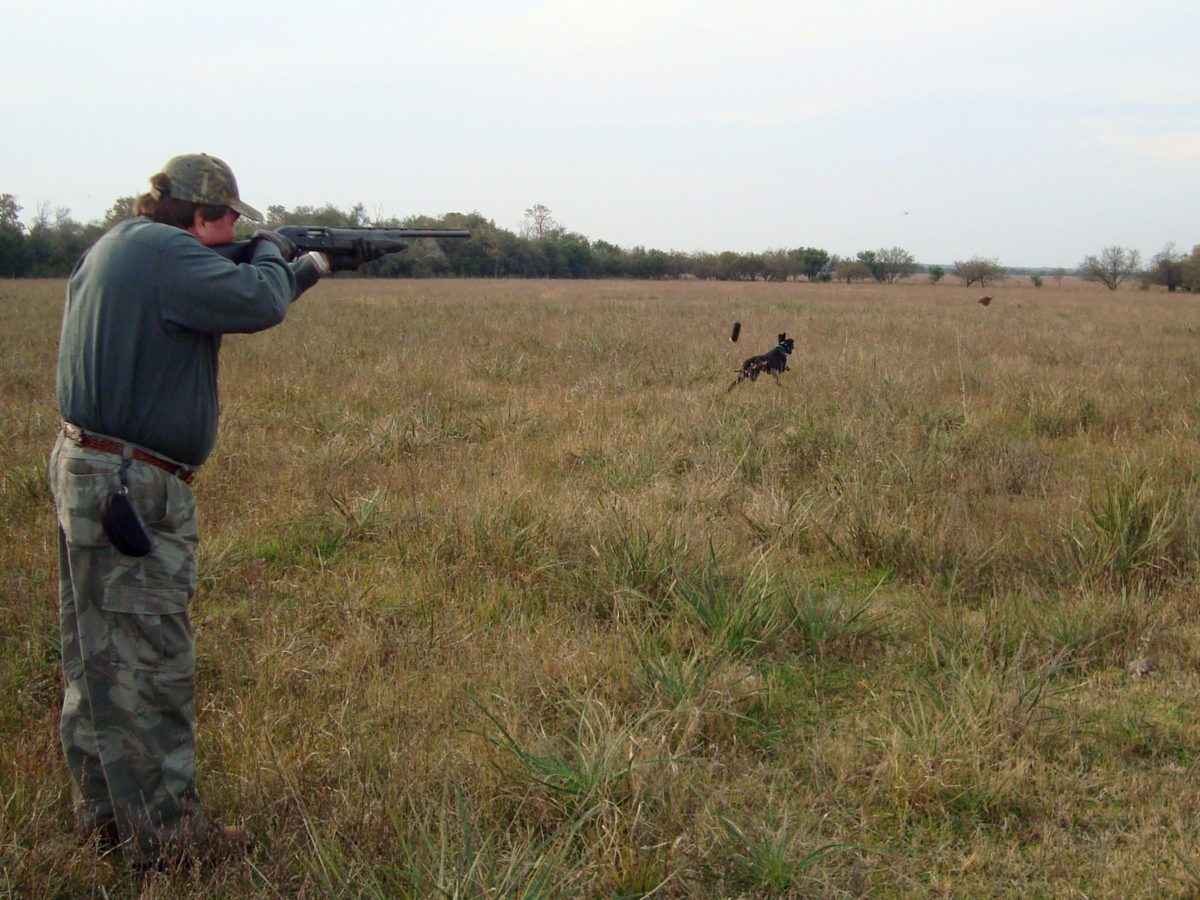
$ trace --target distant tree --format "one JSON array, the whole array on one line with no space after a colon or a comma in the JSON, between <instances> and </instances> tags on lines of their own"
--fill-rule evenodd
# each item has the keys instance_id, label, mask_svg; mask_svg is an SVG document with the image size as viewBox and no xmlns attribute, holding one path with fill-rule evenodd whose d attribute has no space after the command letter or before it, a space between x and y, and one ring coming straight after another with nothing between
<instances>
[{"instance_id":1,"label":"distant tree","mask_svg":"<svg viewBox=\"0 0 1200 900\"><path fill-rule=\"evenodd\" d=\"M870 267L860 259L845 259L838 259L834 265L833 275L835 279L849 284L857 280L862 280L873 277Z\"/></svg>"},{"instance_id":2,"label":"distant tree","mask_svg":"<svg viewBox=\"0 0 1200 900\"><path fill-rule=\"evenodd\" d=\"M486 244L486 255L491 268L490 275L495 278L499 278L504 271L506 259L506 255L501 247L494 244Z\"/></svg>"},{"instance_id":3,"label":"distant tree","mask_svg":"<svg viewBox=\"0 0 1200 900\"><path fill-rule=\"evenodd\" d=\"M348 212L329 203L319 207L303 205L290 209L277 205L268 206L266 216L266 227L273 229L285 225L317 225L331 227L361 227L367 224L368 220L365 207L362 203L355 204Z\"/></svg>"},{"instance_id":4,"label":"distant tree","mask_svg":"<svg viewBox=\"0 0 1200 900\"><path fill-rule=\"evenodd\" d=\"M766 280L776 282L783 282L791 280L799 274L799 264L791 252L781 249L766 251L763 255L763 272Z\"/></svg>"},{"instance_id":5,"label":"distant tree","mask_svg":"<svg viewBox=\"0 0 1200 900\"><path fill-rule=\"evenodd\" d=\"M517 275L528 274L520 268L521 262L529 246L528 242L522 239L512 232L505 229L497 229L489 238L490 245L489 256L494 262L496 276L505 275Z\"/></svg>"},{"instance_id":6,"label":"distant tree","mask_svg":"<svg viewBox=\"0 0 1200 900\"><path fill-rule=\"evenodd\" d=\"M552 277L584 278L593 276L594 259L590 243L586 237L573 233L563 233L546 242L547 255L552 258L551 273Z\"/></svg>"},{"instance_id":7,"label":"distant tree","mask_svg":"<svg viewBox=\"0 0 1200 900\"><path fill-rule=\"evenodd\" d=\"M115 199L100 223L100 227L105 230L120 222L132 217L136 199L135 195L125 195Z\"/></svg>"},{"instance_id":8,"label":"distant tree","mask_svg":"<svg viewBox=\"0 0 1200 900\"><path fill-rule=\"evenodd\" d=\"M447 257L436 239L420 239L412 243L402 255L411 267L412 274L419 277L427 277L445 273L449 267Z\"/></svg>"},{"instance_id":9,"label":"distant tree","mask_svg":"<svg viewBox=\"0 0 1200 900\"><path fill-rule=\"evenodd\" d=\"M766 262L763 254L744 254L731 251L724 251L703 261L701 269L709 277L724 281L756 280L759 276L765 276Z\"/></svg>"},{"instance_id":10,"label":"distant tree","mask_svg":"<svg viewBox=\"0 0 1200 900\"><path fill-rule=\"evenodd\" d=\"M359 202L353 205L347 215L347 227L365 227L369 225L371 220L363 203Z\"/></svg>"},{"instance_id":11,"label":"distant tree","mask_svg":"<svg viewBox=\"0 0 1200 900\"><path fill-rule=\"evenodd\" d=\"M53 273L53 228L49 203L39 203L26 237L26 273L34 277L50 277Z\"/></svg>"},{"instance_id":12,"label":"distant tree","mask_svg":"<svg viewBox=\"0 0 1200 900\"><path fill-rule=\"evenodd\" d=\"M55 211L52 235L52 261L51 272L55 275L68 274L85 251L99 235L76 220L70 214L70 210L65 207L59 207Z\"/></svg>"},{"instance_id":13,"label":"distant tree","mask_svg":"<svg viewBox=\"0 0 1200 900\"><path fill-rule=\"evenodd\" d=\"M1147 283L1165 286L1170 293L1185 286L1184 278L1187 258L1182 252L1177 250L1173 243L1168 243L1161 252L1152 258L1147 275Z\"/></svg>"},{"instance_id":14,"label":"distant tree","mask_svg":"<svg viewBox=\"0 0 1200 900\"><path fill-rule=\"evenodd\" d=\"M0 277L16 277L25 274L26 262L26 254L24 227L19 217L22 208L12 194L0 194Z\"/></svg>"},{"instance_id":15,"label":"distant tree","mask_svg":"<svg viewBox=\"0 0 1200 900\"><path fill-rule=\"evenodd\" d=\"M897 280L906 278L915 272L917 266L915 258L912 254L900 247L882 248L875 252L875 257L878 267L880 280L895 284Z\"/></svg>"},{"instance_id":16,"label":"distant tree","mask_svg":"<svg viewBox=\"0 0 1200 900\"><path fill-rule=\"evenodd\" d=\"M718 278L718 267L716 254L699 251L692 254L690 258L690 271L693 276L699 279L713 280Z\"/></svg>"},{"instance_id":17,"label":"distant tree","mask_svg":"<svg viewBox=\"0 0 1200 900\"><path fill-rule=\"evenodd\" d=\"M1114 245L1103 249L1099 255L1091 255L1084 258L1079 267L1079 274L1084 280L1102 283L1112 291L1116 290L1119 285L1136 273L1140 264L1140 254L1136 251Z\"/></svg>"},{"instance_id":18,"label":"distant tree","mask_svg":"<svg viewBox=\"0 0 1200 900\"><path fill-rule=\"evenodd\" d=\"M1004 273L997 260L993 258L974 257L965 261L957 261L953 263L955 275L964 281L967 287L977 283L981 288L1003 278Z\"/></svg>"},{"instance_id":19,"label":"distant tree","mask_svg":"<svg viewBox=\"0 0 1200 900\"><path fill-rule=\"evenodd\" d=\"M514 236L514 241L507 244L506 267L509 274L529 278L540 278L549 276L548 265L541 243L524 238Z\"/></svg>"},{"instance_id":20,"label":"distant tree","mask_svg":"<svg viewBox=\"0 0 1200 900\"><path fill-rule=\"evenodd\" d=\"M467 240L458 242L451 264L454 274L465 277L480 277L492 274L492 270L488 255L488 248L479 236L473 236Z\"/></svg>"},{"instance_id":21,"label":"distant tree","mask_svg":"<svg viewBox=\"0 0 1200 900\"><path fill-rule=\"evenodd\" d=\"M624 253L619 246L603 241L597 241L592 244L593 264L599 277L619 277L627 274L624 262Z\"/></svg>"},{"instance_id":22,"label":"distant tree","mask_svg":"<svg viewBox=\"0 0 1200 900\"><path fill-rule=\"evenodd\" d=\"M19 230L23 229L19 217L22 207L17 202L15 197L10 193L0 194L0 227L11 227Z\"/></svg>"},{"instance_id":23,"label":"distant tree","mask_svg":"<svg viewBox=\"0 0 1200 900\"><path fill-rule=\"evenodd\" d=\"M1043 277L1039 274L1031 274L1030 278L1032 285L1036 288L1041 288L1043 285Z\"/></svg>"},{"instance_id":24,"label":"distant tree","mask_svg":"<svg viewBox=\"0 0 1200 900\"><path fill-rule=\"evenodd\" d=\"M664 251L636 246L629 252L626 265L630 275L635 278L656 279L664 278L669 274L670 261L668 256Z\"/></svg>"},{"instance_id":25,"label":"distant tree","mask_svg":"<svg viewBox=\"0 0 1200 900\"><path fill-rule=\"evenodd\" d=\"M537 203L524 211L522 234L526 238L539 241L551 238L562 232L563 228L554 218L550 209L543 204Z\"/></svg>"},{"instance_id":26,"label":"distant tree","mask_svg":"<svg viewBox=\"0 0 1200 900\"><path fill-rule=\"evenodd\" d=\"M1066 274L1066 270L1060 267L1053 270L1052 275L1057 287L1061 287L1062 281Z\"/></svg>"},{"instance_id":27,"label":"distant tree","mask_svg":"<svg viewBox=\"0 0 1200 900\"><path fill-rule=\"evenodd\" d=\"M937 284L943 279L945 272L942 266L938 265L930 265L927 271L928 277L931 284Z\"/></svg>"},{"instance_id":28,"label":"distant tree","mask_svg":"<svg viewBox=\"0 0 1200 900\"><path fill-rule=\"evenodd\" d=\"M716 255L716 277L720 280L738 280L741 276L743 265L742 256L732 251L723 251Z\"/></svg>"},{"instance_id":29,"label":"distant tree","mask_svg":"<svg viewBox=\"0 0 1200 900\"><path fill-rule=\"evenodd\" d=\"M670 253L654 248L648 252L652 271L658 273L653 277L660 278L678 277L682 271L680 267L681 256L675 252Z\"/></svg>"},{"instance_id":30,"label":"distant tree","mask_svg":"<svg viewBox=\"0 0 1200 900\"><path fill-rule=\"evenodd\" d=\"M856 260L865 267L870 277L874 278L877 282L884 282L885 276L882 262L879 259L876 251L862 251L857 254Z\"/></svg>"},{"instance_id":31,"label":"distant tree","mask_svg":"<svg viewBox=\"0 0 1200 900\"><path fill-rule=\"evenodd\" d=\"M1183 260L1183 287L1193 293L1200 293L1200 245L1195 245L1189 256Z\"/></svg>"},{"instance_id":32,"label":"distant tree","mask_svg":"<svg viewBox=\"0 0 1200 900\"><path fill-rule=\"evenodd\" d=\"M803 247L789 251L789 255L792 259L798 273L802 274L811 282L818 281L824 275L828 274L832 268L832 260L830 254L825 250L813 247Z\"/></svg>"}]
</instances>

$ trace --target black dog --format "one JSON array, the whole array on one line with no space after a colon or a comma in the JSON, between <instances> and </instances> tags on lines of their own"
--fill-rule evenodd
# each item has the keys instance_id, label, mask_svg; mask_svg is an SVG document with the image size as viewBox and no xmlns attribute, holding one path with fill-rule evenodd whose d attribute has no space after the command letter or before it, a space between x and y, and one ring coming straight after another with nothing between
<instances>
[{"instance_id":1,"label":"black dog","mask_svg":"<svg viewBox=\"0 0 1200 900\"><path fill-rule=\"evenodd\" d=\"M794 339L788 338L785 332L779 334L777 346L767 353L747 358L742 364L738 372L738 378L729 386L727 393L743 380L755 381L760 374L767 373L773 375L778 383L780 374L788 370L787 357L794 349Z\"/></svg>"}]
</instances>

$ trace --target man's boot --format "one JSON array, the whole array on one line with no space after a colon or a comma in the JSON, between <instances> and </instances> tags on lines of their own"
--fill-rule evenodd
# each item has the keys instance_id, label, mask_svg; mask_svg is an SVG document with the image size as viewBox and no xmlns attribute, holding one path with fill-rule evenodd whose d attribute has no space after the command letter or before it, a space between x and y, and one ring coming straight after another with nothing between
<instances>
[{"instance_id":1,"label":"man's boot","mask_svg":"<svg viewBox=\"0 0 1200 900\"><path fill-rule=\"evenodd\" d=\"M81 846L94 846L99 855L104 855L118 848L122 844L116 821L109 819L101 823L89 826L81 823L77 826L76 833L77 842Z\"/></svg>"},{"instance_id":2,"label":"man's boot","mask_svg":"<svg viewBox=\"0 0 1200 900\"><path fill-rule=\"evenodd\" d=\"M229 861L245 857L253 844L247 829L206 822L193 831L188 832L164 845L157 858L136 864L135 868L147 871L156 871L195 866L216 866Z\"/></svg>"}]
</instances>

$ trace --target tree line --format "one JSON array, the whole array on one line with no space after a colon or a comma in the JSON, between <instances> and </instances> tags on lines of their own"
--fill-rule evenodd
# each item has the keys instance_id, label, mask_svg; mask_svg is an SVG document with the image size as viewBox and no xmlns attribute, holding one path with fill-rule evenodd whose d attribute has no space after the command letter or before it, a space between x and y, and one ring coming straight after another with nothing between
<instances>
[{"instance_id":1,"label":"tree line","mask_svg":"<svg viewBox=\"0 0 1200 900\"><path fill-rule=\"evenodd\" d=\"M48 206L39 207L28 229L19 218L22 208L12 194L0 194L0 277L55 277L68 274L84 251L110 227L131 214L133 198L119 198L101 220L83 224L71 217L69 209L59 208L52 212Z\"/></svg>"},{"instance_id":2,"label":"tree line","mask_svg":"<svg viewBox=\"0 0 1200 900\"><path fill-rule=\"evenodd\" d=\"M911 253L899 247L879 248L844 257L816 247L781 248L748 253L730 251L685 253L638 246L625 248L606 241L590 239L559 224L545 205L538 203L526 209L519 233L501 227L477 212L400 218L370 216L361 202L345 210L332 205L285 207L277 204L267 208L265 228L296 224L350 227L467 228L472 238L455 241L419 240L403 254L388 256L359 269L358 277L630 278L643 279L691 278L728 281L897 282L921 271L935 284L948 274L983 288L1007 275L997 259L982 257L956 261L949 267L919 264ZM0 277L58 277L68 274L84 251L112 225L130 216L135 197L117 197L102 219L83 224L71 217L69 209L40 205L27 228L20 218L22 208L12 194L0 194ZM1113 288L1133 277L1174 290L1200 290L1200 245L1186 255L1170 245L1143 270L1137 252L1113 246L1083 260L1075 273ZM257 225L239 222L239 234L247 238ZM1049 274L1060 280L1068 271L1060 268ZM1041 286L1041 275L1033 274L1033 284Z\"/></svg>"}]
</instances>

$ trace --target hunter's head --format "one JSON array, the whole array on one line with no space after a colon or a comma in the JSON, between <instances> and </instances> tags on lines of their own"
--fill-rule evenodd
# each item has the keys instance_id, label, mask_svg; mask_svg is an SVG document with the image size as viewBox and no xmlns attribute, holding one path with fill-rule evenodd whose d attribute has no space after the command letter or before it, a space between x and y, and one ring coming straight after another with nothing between
<instances>
[{"instance_id":1,"label":"hunter's head","mask_svg":"<svg viewBox=\"0 0 1200 900\"><path fill-rule=\"evenodd\" d=\"M230 168L224 161L206 154L187 154L174 157L167 162L162 171L150 177L151 190L140 196L135 203L134 214L190 231L205 244L227 243L233 239L233 224L241 215L259 223L264 219L259 211L241 201L236 180Z\"/></svg>"}]
</instances>

